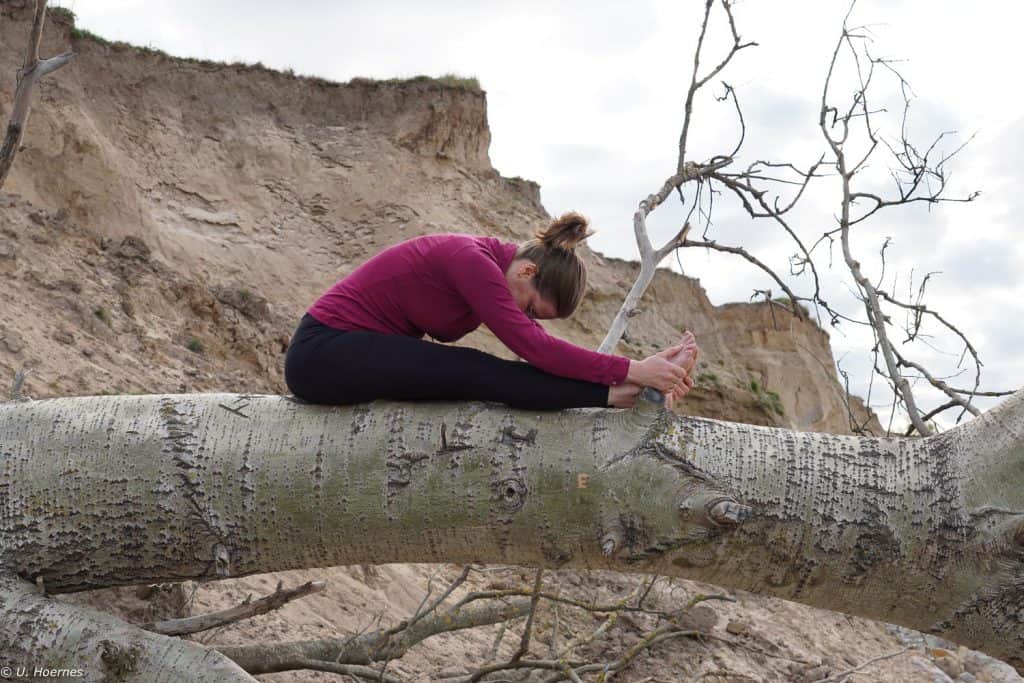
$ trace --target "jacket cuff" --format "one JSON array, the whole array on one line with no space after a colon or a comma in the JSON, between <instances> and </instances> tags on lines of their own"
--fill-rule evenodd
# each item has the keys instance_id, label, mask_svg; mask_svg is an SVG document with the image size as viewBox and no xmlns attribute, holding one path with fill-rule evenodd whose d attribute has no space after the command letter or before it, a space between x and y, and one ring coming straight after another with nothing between
<instances>
[{"instance_id":1,"label":"jacket cuff","mask_svg":"<svg viewBox=\"0 0 1024 683\"><path fill-rule=\"evenodd\" d=\"M612 386L622 384L625 380L628 374L629 369L630 359L620 356L613 356L613 362L610 367L610 372L607 384Z\"/></svg>"}]
</instances>

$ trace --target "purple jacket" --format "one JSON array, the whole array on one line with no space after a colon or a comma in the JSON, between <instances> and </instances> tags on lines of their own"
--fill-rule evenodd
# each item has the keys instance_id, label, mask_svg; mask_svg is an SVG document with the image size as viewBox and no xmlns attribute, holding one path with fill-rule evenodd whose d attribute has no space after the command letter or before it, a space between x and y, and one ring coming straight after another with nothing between
<instances>
[{"instance_id":1,"label":"purple jacket","mask_svg":"<svg viewBox=\"0 0 1024 683\"><path fill-rule=\"evenodd\" d=\"M426 335L443 342L452 342L472 331L483 323L516 354L534 366L555 375L608 385L621 384L628 373L629 361L626 357L596 353L548 334L542 326L519 310L509 289L505 273L519 247L494 238L454 234L437 234L415 238L386 249L363 264L324 293L307 312L328 327L346 330L361 330L418 337Z\"/></svg>"}]
</instances>

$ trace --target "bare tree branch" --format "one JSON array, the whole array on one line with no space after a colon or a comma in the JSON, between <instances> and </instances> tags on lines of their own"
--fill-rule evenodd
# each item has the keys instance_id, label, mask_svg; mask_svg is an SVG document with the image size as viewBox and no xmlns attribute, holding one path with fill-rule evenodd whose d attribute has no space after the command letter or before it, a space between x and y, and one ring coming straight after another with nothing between
<instances>
[{"instance_id":1,"label":"bare tree branch","mask_svg":"<svg viewBox=\"0 0 1024 683\"><path fill-rule=\"evenodd\" d=\"M864 115L866 132L872 141L868 154L874 150L876 137L870 123L870 110L867 105L867 91L874 65L866 79L861 72L859 55L852 42L850 30L845 20L843 29L832 56L822 95L819 120L819 126L834 158L834 163L842 182L841 213L839 220L840 240L844 260L858 287L865 310L887 370L886 375L896 395L906 407L908 415L916 430L924 436L932 433L923 421L910 385L900 372L894 346L889 338L887 328L888 319L882 310L876 289L863 273L860 262L853 257L850 244L850 229L855 221L851 215L851 207L857 195L851 188L852 180L865 159L851 167L847 163L845 146L850 130L850 123L853 113L858 110ZM860 84L845 115L837 120L837 109L828 104L828 93L835 66L841 49L846 44L857 67ZM836 137L832 131L838 123L842 132ZM828 120L830 112L833 116L831 125ZM905 199L898 203L908 203Z\"/></svg>"},{"instance_id":2,"label":"bare tree branch","mask_svg":"<svg viewBox=\"0 0 1024 683\"><path fill-rule=\"evenodd\" d=\"M906 647L900 650L872 658L855 667L842 671L816 682L817 683L838 683L870 666L879 662L895 658L909 652L912 648Z\"/></svg>"},{"instance_id":3,"label":"bare tree branch","mask_svg":"<svg viewBox=\"0 0 1024 683\"><path fill-rule=\"evenodd\" d=\"M415 623L400 631L382 629L345 638L339 637L302 641L234 646L217 646L217 650L237 663L249 673L260 674L284 671L295 668L292 663L296 661L322 661L338 663L366 665L401 658L412 647L435 635L505 622L527 615L532 601L524 599L495 601L471 607L453 607L441 613L428 613Z\"/></svg>"},{"instance_id":4,"label":"bare tree branch","mask_svg":"<svg viewBox=\"0 0 1024 683\"><path fill-rule=\"evenodd\" d=\"M686 224L676 236L660 248L656 250L651 243L647 232L646 217L668 198L670 194L684 183L693 180L702 180L732 162L728 159L722 159L703 165L690 162L686 164L683 171L667 179L657 193L650 195L640 203L634 215L634 233L641 256L641 271L612 322L608 332L598 348L599 352L610 353L621 339L629 324L629 320L634 314L643 295L653 278L659 263L667 254L680 245L688 231Z\"/></svg>"},{"instance_id":5,"label":"bare tree branch","mask_svg":"<svg viewBox=\"0 0 1024 683\"><path fill-rule=\"evenodd\" d=\"M41 61L38 56L46 10L46 0L35 0L35 14L24 63L17 75L17 82L11 115L3 142L0 146L0 188L4 184L20 144L30 111L32 90L37 80L71 62L74 54L69 52Z\"/></svg>"},{"instance_id":6,"label":"bare tree branch","mask_svg":"<svg viewBox=\"0 0 1024 683\"><path fill-rule=\"evenodd\" d=\"M471 570L471 565L465 566L460 574L446 589L428 608L424 609L426 601L430 594L430 586L428 581L428 590L423 600L410 620L401 622L393 628L388 631L389 634L395 633L413 626L421 619L427 615L432 613L460 586L465 582L468 577Z\"/></svg>"},{"instance_id":7,"label":"bare tree branch","mask_svg":"<svg viewBox=\"0 0 1024 683\"><path fill-rule=\"evenodd\" d=\"M536 572L530 609L524 629L519 648L513 656L513 662L528 654L531 638L533 625L536 614L536 610L541 597L541 587L544 570L541 568Z\"/></svg>"},{"instance_id":8,"label":"bare tree branch","mask_svg":"<svg viewBox=\"0 0 1024 683\"><path fill-rule=\"evenodd\" d=\"M617 346L628 326L629 320L638 309L639 302L654 276L657 266L664 257L680 246L685 238L685 227L674 238L657 250L652 245L647 232L646 219L674 190L680 190L683 183L695 180L701 182L712 174L732 163L732 156L716 157L701 165L686 159L687 140L692 119L694 98L697 92L722 71L740 50L757 44L753 42L742 42L737 31L730 0L718 0L727 18L732 38L732 45L723 59L704 76L700 76L700 62L712 10L716 0L706 0L703 17L694 56L693 70L684 105L683 123L679 141L679 153L675 175L667 179L660 190L641 201L634 215L634 232L641 258L641 271L612 323L608 332L598 348L598 352L609 353ZM741 130L746 131L736 95L727 84L726 97L731 96L740 118ZM743 134L736 150L742 145Z\"/></svg>"},{"instance_id":9,"label":"bare tree branch","mask_svg":"<svg viewBox=\"0 0 1024 683\"><path fill-rule=\"evenodd\" d=\"M33 654L40 653L54 663L69 662L68 656L75 657L73 666L81 668L90 679L124 678L123 672L138 680L160 680L183 681L196 680L195 672L200 671L210 680L229 682L252 682L256 680L228 658L193 642L149 632L103 612L54 599L40 592L38 582L32 584L11 571L0 571L0 626L9 626L12 619L21 619L20 628L6 631L0 653L0 665L33 662ZM43 647L35 645L34 628L45 633ZM130 662L125 668L108 668L109 663ZM41 678L30 674L26 678Z\"/></svg>"},{"instance_id":10,"label":"bare tree branch","mask_svg":"<svg viewBox=\"0 0 1024 683\"><path fill-rule=\"evenodd\" d=\"M327 584L323 581L311 581L291 589L284 590L280 580L274 593L250 602L248 598L242 603L234 607L217 612L184 618L144 624L139 628L166 635L182 635L199 632L233 623L275 610L292 601L323 591Z\"/></svg>"},{"instance_id":11,"label":"bare tree branch","mask_svg":"<svg viewBox=\"0 0 1024 683\"><path fill-rule=\"evenodd\" d=\"M386 674L366 666L339 663L323 660L297 659L283 661L279 671L304 670L313 670L334 673L368 681L380 681L384 683L405 683L402 679L396 676Z\"/></svg>"},{"instance_id":12,"label":"bare tree branch","mask_svg":"<svg viewBox=\"0 0 1024 683\"><path fill-rule=\"evenodd\" d=\"M775 281L786 294L791 304L784 307L799 319L806 319L806 312L796 303L801 300L777 274L770 268L743 248L721 245L712 240L703 241L685 240L682 247L701 247L717 251L739 255L765 272Z\"/></svg>"},{"instance_id":13,"label":"bare tree branch","mask_svg":"<svg viewBox=\"0 0 1024 683\"><path fill-rule=\"evenodd\" d=\"M903 366L912 368L917 371L933 386L946 394L950 398L953 403L959 405L975 416L980 415L981 411L967 400L960 397L956 392L952 391L948 384L929 373L926 368L915 362L905 358L897 352L896 354L898 363Z\"/></svg>"},{"instance_id":14,"label":"bare tree branch","mask_svg":"<svg viewBox=\"0 0 1024 683\"><path fill-rule=\"evenodd\" d=\"M731 0L721 0L722 7L726 14L734 43L725 57L702 78L698 77L702 49L709 22L711 10L716 0L706 0L704 16L701 24L701 28L694 54L694 64L684 106L684 117L679 146L679 155L677 165L677 174L683 173L686 162L686 150L688 134L692 118L693 100L696 93L708 82L722 71L736 54L742 49L757 45L753 42L742 43L737 31L731 8Z\"/></svg>"},{"instance_id":15,"label":"bare tree branch","mask_svg":"<svg viewBox=\"0 0 1024 683\"><path fill-rule=\"evenodd\" d=\"M961 394L977 396L992 397L1001 397L1008 396L1016 392L1013 391L975 391L950 387L951 391Z\"/></svg>"}]
</instances>

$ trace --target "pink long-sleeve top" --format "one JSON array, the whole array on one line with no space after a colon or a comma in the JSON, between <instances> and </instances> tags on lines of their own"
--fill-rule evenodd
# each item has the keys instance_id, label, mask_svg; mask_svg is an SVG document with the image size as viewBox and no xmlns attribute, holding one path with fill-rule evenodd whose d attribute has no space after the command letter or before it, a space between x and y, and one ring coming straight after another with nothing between
<instances>
[{"instance_id":1,"label":"pink long-sleeve top","mask_svg":"<svg viewBox=\"0 0 1024 683\"><path fill-rule=\"evenodd\" d=\"M530 364L555 375L609 385L622 384L628 372L629 360L624 357L598 353L554 337L519 309L509 288L505 273L515 256L518 246L495 238L453 234L438 234L418 237L388 248L366 262L334 285L313 304L308 313L328 327L346 330L363 330L416 337L426 335L443 342L453 342L484 324L515 353Z\"/></svg>"}]
</instances>

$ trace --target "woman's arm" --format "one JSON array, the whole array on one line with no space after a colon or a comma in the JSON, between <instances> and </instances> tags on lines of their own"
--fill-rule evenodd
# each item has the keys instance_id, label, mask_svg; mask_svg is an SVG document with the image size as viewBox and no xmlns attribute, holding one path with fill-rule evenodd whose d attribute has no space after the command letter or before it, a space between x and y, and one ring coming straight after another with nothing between
<instances>
[{"instance_id":1,"label":"woman's arm","mask_svg":"<svg viewBox=\"0 0 1024 683\"><path fill-rule=\"evenodd\" d=\"M519 309L509 289L505 275L483 247L474 242L458 247L450 256L448 271L450 284L463 296L474 312L493 333L515 353L532 365L552 374L614 386L627 381L668 391L675 382L681 381L686 372L665 359L653 356L643 361L632 361L624 357L598 353L552 336Z\"/></svg>"},{"instance_id":2,"label":"woman's arm","mask_svg":"<svg viewBox=\"0 0 1024 683\"><path fill-rule=\"evenodd\" d=\"M661 354L655 354L641 361L631 360L626 380L631 383L647 387L652 387L666 394L674 392L681 387L688 378L686 370L670 361Z\"/></svg>"}]
</instances>

